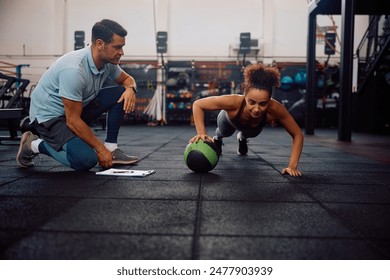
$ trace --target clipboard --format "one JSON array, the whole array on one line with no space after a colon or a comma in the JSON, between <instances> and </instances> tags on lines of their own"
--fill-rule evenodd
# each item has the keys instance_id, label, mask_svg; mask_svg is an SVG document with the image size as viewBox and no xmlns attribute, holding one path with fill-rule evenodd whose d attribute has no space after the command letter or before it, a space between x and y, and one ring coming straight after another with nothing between
<instances>
[{"instance_id":1,"label":"clipboard","mask_svg":"<svg viewBox=\"0 0 390 280\"><path fill-rule=\"evenodd\" d=\"M100 175L117 176L138 177L145 177L156 172L153 170L137 170L119 169L112 168L105 170L96 172L96 175Z\"/></svg>"}]
</instances>

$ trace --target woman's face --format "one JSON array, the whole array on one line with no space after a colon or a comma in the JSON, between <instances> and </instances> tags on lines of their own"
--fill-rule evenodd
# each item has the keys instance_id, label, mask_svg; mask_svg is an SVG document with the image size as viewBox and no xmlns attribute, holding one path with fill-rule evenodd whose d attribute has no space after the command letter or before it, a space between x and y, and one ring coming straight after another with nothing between
<instances>
[{"instance_id":1,"label":"woman's face","mask_svg":"<svg viewBox=\"0 0 390 280\"><path fill-rule=\"evenodd\" d=\"M246 93L245 97L246 103L246 107L249 112L251 117L254 118L261 118L267 111L270 101L270 95L268 91L267 90L251 88Z\"/></svg>"}]
</instances>

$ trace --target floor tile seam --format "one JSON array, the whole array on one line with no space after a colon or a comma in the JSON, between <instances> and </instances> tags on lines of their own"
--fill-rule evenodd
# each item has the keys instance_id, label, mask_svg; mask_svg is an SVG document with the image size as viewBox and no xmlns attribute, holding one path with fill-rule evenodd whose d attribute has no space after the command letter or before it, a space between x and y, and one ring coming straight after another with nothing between
<instances>
[{"instance_id":1,"label":"floor tile seam","mask_svg":"<svg viewBox=\"0 0 390 280\"><path fill-rule=\"evenodd\" d=\"M199 238L201 231L201 224L202 202L203 182L203 175L202 173L199 183L197 201L195 216L194 228L193 232L191 250L191 259L195 260L199 259L200 253Z\"/></svg>"},{"instance_id":2,"label":"floor tile seam","mask_svg":"<svg viewBox=\"0 0 390 280\"><path fill-rule=\"evenodd\" d=\"M380 253L385 256L390 257L390 253L385 251L385 250L376 244L368 237L362 232L339 215L334 211L331 209L320 200L316 198L316 197L306 190L298 185L298 187L302 189L307 195L313 199L313 201L317 202L319 206L325 210L329 215L337 220L354 234L358 236L361 239L366 241L372 248Z\"/></svg>"},{"instance_id":3,"label":"floor tile seam","mask_svg":"<svg viewBox=\"0 0 390 280\"><path fill-rule=\"evenodd\" d=\"M83 197L82 195L81 198L88 197L93 194L97 192L103 188L104 188L106 184L110 182L112 180L109 178L105 178L101 183L92 190L87 194L86 193Z\"/></svg>"},{"instance_id":4,"label":"floor tile seam","mask_svg":"<svg viewBox=\"0 0 390 280\"><path fill-rule=\"evenodd\" d=\"M66 199L73 200L73 199L96 200L124 200L135 201L133 200L140 201L186 201L191 202L198 201L198 197L190 198L158 198L136 197L110 197L90 196L86 195L78 196L54 195L1 195L0 193L0 198L16 198L39 199L51 199L49 198ZM79 203L82 200L78 200Z\"/></svg>"},{"instance_id":5,"label":"floor tile seam","mask_svg":"<svg viewBox=\"0 0 390 280\"><path fill-rule=\"evenodd\" d=\"M175 181L175 182L179 181L190 182L198 182L199 180L199 178L181 180L175 179L153 179L153 174L143 178L132 178L126 177L124 178L119 176L117 177L111 178L107 178L109 182L121 181L140 182L170 182ZM158 173L158 170L154 172L154 174Z\"/></svg>"},{"instance_id":6,"label":"floor tile seam","mask_svg":"<svg viewBox=\"0 0 390 280\"><path fill-rule=\"evenodd\" d=\"M205 202L223 202L232 203L230 202L237 203L260 203L279 204L317 204L317 203L311 200L307 201L292 201L284 200L286 201L280 200L259 200L239 199L214 199L204 198L203 196L202 201Z\"/></svg>"},{"instance_id":7,"label":"floor tile seam","mask_svg":"<svg viewBox=\"0 0 390 280\"><path fill-rule=\"evenodd\" d=\"M270 203L277 204L275 203L286 204L318 204L318 202L313 200L310 198L312 200L298 200L294 201L286 200L263 200L233 199L214 199L202 198L203 202L235 202L256 203ZM384 202L349 202L327 201L323 201L323 203L330 204L334 204L355 205L360 205L358 206L367 205L386 206L390 206L390 203Z\"/></svg>"},{"instance_id":8,"label":"floor tile seam","mask_svg":"<svg viewBox=\"0 0 390 280\"><path fill-rule=\"evenodd\" d=\"M218 166L217 169L217 170L232 171L243 171L241 170L245 169L245 171L267 171L269 170L269 166L268 165L264 165L256 168L252 167L245 168L240 166L238 166L235 168L230 167L226 167L222 166L223 167ZM225 162L224 162L224 164L229 164ZM235 164L240 164L236 162L235 162Z\"/></svg>"},{"instance_id":9,"label":"floor tile seam","mask_svg":"<svg viewBox=\"0 0 390 280\"><path fill-rule=\"evenodd\" d=\"M9 166L10 161L11 162L15 162L15 158L10 158L8 159L0 160L0 167L4 167Z\"/></svg>"},{"instance_id":10,"label":"floor tile seam","mask_svg":"<svg viewBox=\"0 0 390 280\"><path fill-rule=\"evenodd\" d=\"M132 198L132 197L127 198L107 197L83 197L84 199L105 200L120 200L127 201L125 200L132 201L165 201L184 202L195 202L199 200L196 197L192 198L154 198L136 197Z\"/></svg>"},{"instance_id":11,"label":"floor tile seam","mask_svg":"<svg viewBox=\"0 0 390 280\"><path fill-rule=\"evenodd\" d=\"M95 200L100 200L107 201L111 200L136 201L159 201L192 202L200 200L198 197L190 198L167 198L145 197L111 197L107 196L103 197L99 196L91 196L87 194L78 196L60 195L4 195L0 194L0 198L32 199L48 199L52 198L61 199L72 199ZM206 202L247 203L279 204L318 204L318 201L308 200L299 200L295 201L289 200L260 200L238 199L211 199L204 196L202 198L202 202ZM381 206L390 206L390 203L378 202L353 202L331 201L322 201L323 203L330 204L354 205Z\"/></svg>"},{"instance_id":12,"label":"floor tile seam","mask_svg":"<svg viewBox=\"0 0 390 280\"><path fill-rule=\"evenodd\" d=\"M390 206L390 202L347 202L329 201L321 201L324 203L329 204L333 204L350 205L356 205L363 206L361 205L376 206Z\"/></svg>"},{"instance_id":13,"label":"floor tile seam","mask_svg":"<svg viewBox=\"0 0 390 280\"><path fill-rule=\"evenodd\" d=\"M80 182L82 183L94 180L97 178L102 178L100 179L106 178L104 179L109 179L113 180L113 177L106 177L102 176L96 177L95 175L95 171L94 171L90 174L84 174L89 177L79 177L73 176L72 180L77 180L77 182L72 182L75 183ZM63 171L60 172L56 172L54 177L54 173L40 174L34 174L30 176L27 177L30 179L54 179L58 180L59 179L57 175ZM74 173L72 172L78 172L76 171L71 170L63 172L71 173L68 175L72 176L73 175L77 175L77 173L72 174Z\"/></svg>"},{"instance_id":14,"label":"floor tile seam","mask_svg":"<svg viewBox=\"0 0 390 280\"><path fill-rule=\"evenodd\" d=\"M377 175L386 174L386 175L390 173L390 171L356 171L352 172L348 170L340 171L335 170L331 169L324 169L326 168L319 169L313 168L310 170L304 169L303 167L304 171L304 174L309 173L316 173L331 172L334 174L339 175L344 174L348 171L349 175L354 175L359 174L365 178L368 178L364 176L371 175ZM300 165L302 166L306 165L301 163ZM380 184L383 184L383 182L380 182Z\"/></svg>"},{"instance_id":15,"label":"floor tile seam","mask_svg":"<svg viewBox=\"0 0 390 280\"><path fill-rule=\"evenodd\" d=\"M369 186L376 187L384 185L382 184L375 184L371 183L369 184L365 183L361 183L351 182L352 183L344 182L339 183L331 182L309 182L305 181L307 182L299 182L300 185L305 185L318 186L322 185L331 186L356 186L358 187ZM304 177L305 173L304 173L301 178L304 179ZM297 182L293 182L289 181L292 183L296 183ZM387 187L387 185L384 186ZM299 181L299 178L298 179Z\"/></svg>"},{"instance_id":16,"label":"floor tile seam","mask_svg":"<svg viewBox=\"0 0 390 280\"><path fill-rule=\"evenodd\" d=\"M367 174L377 173L381 173L388 174L387 170L379 171L373 170L363 170L359 169L359 170L351 172L351 173L356 174L369 173ZM331 162L327 163L324 163L323 161L321 162L316 163L310 162L300 162L300 165L330 165L335 164ZM354 164L356 163L347 162L345 163L337 163L338 167L340 167L341 168L351 166L349 165ZM330 169L328 170L335 173L345 173L347 171L338 169L337 170L333 169L334 170ZM313 171L307 171L310 172L316 172L315 170ZM282 165L280 162L278 165ZM345 166L340 166L340 165L344 165ZM360 164L363 165L365 164ZM352 169L355 170L357 169ZM323 170L318 170L321 171Z\"/></svg>"},{"instance_id":17,"label":"floor tile seam","mask_svg":"<svg viewBox=\"0 0 390 280\"><path fill-rule=\"evenodd\" d=\"M1 187L8 184L13 183L17 181L22 180L28 178L34 178L35 175L36 177L36 173L32 173L27 175L26 176L14 178L16 179L8 182L2 183L1 182L0 187ZM58 167L51 167L44 171L48 171L56 168ZM37 172L41 172L43 171L39 171Z\"/></svg>"},{"instance_id":18,"label":"floor tile seam","mask_svg":"<svg viewBox=\"0 0 390 280\"><path fill-rule=\"evenodd\" d=\"M377 186L385 187L389 187L390 185L383 183L375 183L369 182L371 183L357 182L320 182L322 181L316 182L309 182L305 181L301 183L299 182L290 181L291 183L295 183L304 185L308 185L309 184L315 186L325 185L342 186L356 186L361 187L366 186L379 187ZM306 173L302 173L302 179L304 175L305 176ZM298 180L300 179L295 179Z\"/></svg>"},{"instance_id":19,"label":"floor tile seam","mask_svg":"<svg viewBox=\"0 0 390 280\"><path fill-rule=\"evenodd\" d=\"M14 139L8 138L8 136L3 135L3 132L5 132L6 134L7 130L5 129L0 129L0 146L5 147L15 147L16 150L19 147L20 143L20 138Z\"/></svg>"},{"instance_id":20,"label":"floor tile seam","mask_svg":"<svg viewBox=\"0 0 390 280\"><path fill-rule=\"evenodd\" d=\"M41 224L37 226L34 226L34 228L28 227L22 228L18 228L18 230L23 230L25 233L27 230L27 234L22 238L19 238L10 244L8 244L8 248L9 247L16 243L20 242L20 240L25 238L29 236L40 227L44 226L44 225L52 219L59 217L68 211L72 208L78 203L79 203L79 200L78 200L71 203L64 208L55 215L51 217L50 218L50 219ZM0 230L4 230L3 229L0 224ZM6 229L11 230L13 229L8 227L8 228Z\"/></svg>"},{"instance_id":21,"label":"floor tile seam","mask_svg":"<svg viewBox=\"0 0 390 280\"><path fill-rule=\"evenodd\" d=\"M9 184L13 183L22 179L23 178L14 178L13 180L2 183L0 183L0 188L7 185L8 184Z\"/></svg>"},{"instance_id":22,"label":"floor tile seam","mask_svg":"<svg viewBox=\"0 0 390 280\"><path fill-rule=\"evenodd\" d=\"M321 202L322 203L333 204L358 205L379 205L390 206L390 202L375 202L369 201L371 202L355 201L344 201L324 200L314 199L315 194L312 194L312 190L310 188L299 185L299 188L305 191L305 194L310 196L314 201L317 204L320 200ZM349 184L354 187L358 186L360 187L364 187L367 185L361 184L363 185ZM340 184L339 188L340 187L344 187L350 185L348 184ZM318 184L318 186L322 186L325 184ZM373 185L376 186L383 186L381 185ZM332 186L334 185L330 184L328 185ZM386 184L385 187L389 187Z\"/></svg>"},{"instance_id":23,"label":"floor tile seam","mask_svg":"<svg viewBox=\"0 0 390 280\"><path fill-rule=\"evenodd\" d=\"M254 153L256 157L260 159L262 162L267 164L268 165L278 173L282 175L282 173L279 169L275 167L275 165L261 157L259 154ZM249 150L252 152L253 152L250 148ZM287 166L289 164L286 164L286 168Z\"/></svg>"},{"instance_id":24,"label":"floor tile seam","mask_svg":"<svg viewBox=\"0 0 390 280\"><path fill-rule=\"evenodd\" d=\"M261 234L260 235L254 234L221 234L207 233L203 233L199 236L202 237L200 238L205 237L228 238L264 238L287 239L302 239L307 240L305 239L326 240L353 240L362 241L366 242L366 240L355 235L353 236L323 236L317 235L319 236L311 235L283 235ZM378 241L390 241L390 239L388 238L371 238L371 240Z\"/></svg>"},{"instance_id":25,"label":"floor tile seam","mask_svg":"<svg viewBox=\"0 0 390 280\"><path fill-rule=\"evenodd\" d=\"M190 198L170 198L148 197L126 197L92 196L88 194L77 196L71 195L4 195L0 194L0 198L39 199L48 199L52 198L63 199L74 199L97 200L118 200L141 201L177 201L190 202L197 201L200 199L198 197ZM202 202L206 202L247 203L257 203L280 204L318 204L318 201L308 200L266 200L244 199L216 199L208 198L203 195L202 198ZM322 201L322 203L329 204L345 205L374 206L390 206L390 203L384 202L360 202L338 201Z\"/></svg>"},{"instance_id":26,"label":"floor tile seam","mask_svg":"<svg viewBox=\"0 0 390 280\"><path fill-rule=\"evenodd\" d=\"M147 154L141 158L140 158L138 162L140 162L145 159L147 158L155 152L170 144L171 143L176 140L184 134L188 128L187 129L179 131L179 133L173 138L166 142L162 145L157 148L151 152Z\"/></svg>"},{"instance_id":27,"label":"floor tile seam","mask_svg":"<svg viewBox=\"0 0 390 280\"><path fill-rule=\"evenodd\" d=\"M362 175L364 174L360 174L363 178L368 179L373 182L377 183L378 185L389 186L390 186L390 183L387 183L383 181L381 181L377 179L372 178L368 178L364 176ZM370 174L372 174L371 172Z\"/></svg>"},{"instance_id":28,"label":"floor tile seam","mask_svg":"<svg viewBox=\"0 0 390 280\"><path fill-rule=\"evenodd\" d=\"M263 185L266 184L272 184L272 186L277 185L277 187L286 186L291 186L291 182L289 181L260 181L262 182L256 181L252 181L252 183L257 183L259 184L258 188L259 187L263 188ZM228 182L232 182L232 181L208 181L204 183L213 183L213 186L211 187L215 187L216 184L223 185L223 187L225 187L224 185ZM205 179L209 179L206 175ZM234 183L238 182L237 181L233 181L233 184ZM235 187L238 188L240 188L239 187ZM210 187L209 185L208 187ZM241 187L243 186L239 186Z\"/></svg>"},{"instance_id":29,"label":"floor tile seam","mask_svg":"<svg viewBox=\"0 0 390 280\"><path fill-rule=\"evenodd\" d=\"M235 178L229 179L213 178L206 178L205 181L205 183L247 183L256 183L260 181L256 180L254 180L239 178L240 179ZM265 180L260 182L264 185L267 184L275 184L292 183L289 181L285 180L273 181L269 181ZM278 176L279 176L279 174L275 174ZM244 170L240 170L238 171L242 171Z\"/></svg>"},{"instance_id":30,"label":"floor tile seam","mask_svg":"<svg viewBox=\"0 0 390 280\"><path fill-rule=\"evenodd\" d=\"M318 144L322 146L322 147L326 147L333 150L334 151L342 152L344 154L351 155L364 159L369 160L373 162L385 164L389 164L389 160L379 159L370 155L365 152L361 152L360 150L345 150L350 148L348 147L336 147L323 145L320 143Z\"/></svg>"},{"instance_id":31,"label":"floor tile seam","mask_svg":"<svg viewBox=\"0 0 390 280\"><path fill-rule=\"evenodd\" d=\"M120 231L108 231L86 230L69 230L47 229L38 228L38 229L25 228L21 227L15 228L4 228L0 227L0 231L5 232L12 232L19 231L23 233L27 231L28 235L24 236L23 238L39 233L46 234L44 233L63 234L72 235L76 234L85 235L89 234L104 235L117 235L140 236L159 236L168 237L172 236L179 237L189 237L193 238L193 233L170 233L142 232ZM300 239L305 240L309 239L320 240L347 240L366 241L368 240L359 237L347 236L324 236L302 235L282 235L262 234L258 235L250 234L225 234L203 233L199 233L199 239L204 237L227 238L249 238L262 239L260 238L269 239ZM370 240L375 241L390 241L390 238L369 238Z\"/></svg>"},{"instance_id":32,"label":"floor tile seam","mask_svg":"<svg viewBox=\"0 0 390 280\"><path fill-rule=\"evenodd\" d=\"M106 235L119 235L140 236L163 236L167 237L171 236L180 237L193 237L193 233L170 233L142 232L120 231L108 231L86 230L68 230L48 229L40 228L36 229L28 228L4 228L0 227L0 231L7 232L12 232L19 231L23 233L27 231L29 235L22 237L25 238L34 234L39 233L67 234L68 235L78 234L83 235L89 234Z\"/></svg>"},{"instance_id":33,"label":"floor tile seam","mask_svg":"<svg viewBox=\"0 0 390 280\"><path fill-rule=\"evenodd\" d=\"M329 185L338 186L336 185L364 186L368 185L373 186L379 186L390 187L390 185L384 182L377 181L367 182L341 182L337 183L333 182L311 182L305 181L305 174L310 172L304 172L301 178L292 178L286 177L289 175L282 175L280 171L278 172L281 176L279 181L269 180L264 180L260 183L265 184L279 184L294 183L298 183L306 185ZM154 179L151 177L147 179L143 178L107 178L108 182L122 181L139 182L175 182L179 181L188 182L198 182L198 178L195 178L197 175L193 173L194 178L181 179L176 178L166 179ZM249 178L245 181L232 178L233 179L225 178L227 179L219 178L212 178L211 176L205 178L208 183L212 183L241 182L254 182L253 180L249 180ZM44 176L29 175L31 176L20 177L22 178L14 178L13 180L4 182L0 184L0 188L9 184L11 184L24 179L48 179ZM97 179L94 177L89 178L81 179L79 181L87 181ZM242 169L220 169L226 171L242 171ZM259 172L263 171L268 172L265 170L259 170ZM155 173L158 174L158 169ZM318 173L317 171L312 173ZM363 178L367 179L366 177Z\"/></svg>"},{"instance_id":34,"label":"floor tile seam","mask_svg":"<svg viewBox=\"0 0 390 280\"><path fill-rule=\"evenodd\" d=\"M359 176L363 179L369 181L367 182L362 181L364 180L360 180L360 182L356 182L356 181L348 183L349 182L341 182L337 183L331 182L328 183L324 182L311 182L309 183L315 185L322 184L343 185L374 185L389 186L387 183L376 180L369 178L363 174L361 173L353 173L353 175L355 175ZM304 171L302 172L302 176L303 177L295 178L291 178L287 177L289 181L293 182L291 183L296 183L296 181L290 181L293 180L298 180L302 178L302 180L306 180L305 179L304 175L309 173L316 174L323 172L324 171ZM332 173L336 173L345 174L345 172L341 171L339 172L335 171L331 171ZM303 182L304 184L308 184L308 182Z\"/></svg>"}]
</instances>

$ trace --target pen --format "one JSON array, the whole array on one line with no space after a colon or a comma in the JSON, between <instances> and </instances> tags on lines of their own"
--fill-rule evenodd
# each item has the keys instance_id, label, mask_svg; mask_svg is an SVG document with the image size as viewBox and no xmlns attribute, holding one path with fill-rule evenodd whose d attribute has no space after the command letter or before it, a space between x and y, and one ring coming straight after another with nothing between
<instances>
[{"instance_id":1,"label":"pen","mask_svg":"<svg viewBox=\"0 0 390 280\"><path fill-rule=\"evenodd\" d=\"M113 173L132 173L135 171L124 170L122 171L113 171Z\"/></svg>"}]
</instances>

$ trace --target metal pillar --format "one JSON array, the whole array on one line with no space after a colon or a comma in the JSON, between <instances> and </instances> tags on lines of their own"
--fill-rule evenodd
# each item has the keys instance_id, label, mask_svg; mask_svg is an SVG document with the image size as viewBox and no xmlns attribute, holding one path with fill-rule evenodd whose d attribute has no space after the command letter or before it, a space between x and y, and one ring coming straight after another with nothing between
<instances>
[{"instance_id":1,"label":"metal pillar","mask_svg":"<svg viewBox=\"0 0 390 280\"><path fill-rule=\"evenodd\" d=\"M354 26L355 2L354 0L342 0L341 8L342 12L342 27L341 42L340 85L339 117L338 132L338 141L351 141L351 107L352 83L353 61Z\"/></svg>"},{"instance_id":2,"label":"metal pillar","mask_svg":"<svg viewBox=\"0 0 390 280\"><path fill-rule=\"evenodd\" d=\"M315 91L316 79L315 75L316 39L316 15L312 13L309 13L308 33L307 52L307 64L306 69L307 77L306 81L305 112L305 134L310 135L314 135L315 117Z\"/></svg>"}]
</instances>

